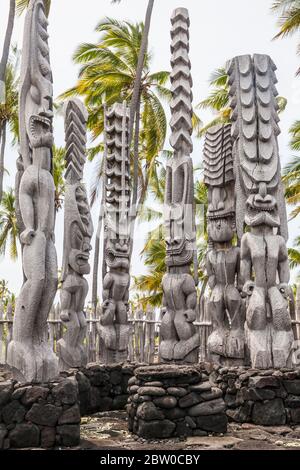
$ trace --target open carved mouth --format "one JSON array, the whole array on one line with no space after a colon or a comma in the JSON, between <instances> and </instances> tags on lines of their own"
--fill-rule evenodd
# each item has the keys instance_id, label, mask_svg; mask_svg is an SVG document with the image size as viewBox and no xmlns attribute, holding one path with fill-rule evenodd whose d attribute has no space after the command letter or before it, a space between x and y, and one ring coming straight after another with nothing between
<instances>
[{"instance_id":1,"label":"open carved mouth","mask_svg":"<svg viewBox=\"0 0 300 470\"><path fill-rule=\"evenodd\" d=\"M33 140L33 146L44 145L48 145L52 146L53 142L52 129L52 123L51 118L46 116L40 115L34 115L30 117L30 133Z\"/></svg>"},{"instance_id":2,"label":"open carved mouth","mask_svg":"<svg viewBox=\"0 0 300 470\"><path fill-rule=\"evenodd\" d=\"M267 195L263 197L259 194L253 194L249 196L249 197L246 204L247 208L250 213L252 212L256 213L261 212L273 212L277 210L277 204L276 200L273 196L269 195Z\"/></svg>"},{"instance_id":3,"label":"open carved mouth","mask_svg":"<svg viewBox=\"0 0 300 470\"><path fill-rule=\"evenodd\" d=\"M129 256L128 254L115 252L114 250L108 249L110 250L106 250L106 257L107 265L111 267L111 268L115 268L119 267L128 268L129 266Z\"/></svg>"},{"instance_id":4,"label":"open carved mouth","mask_svg":"<svg viewBox=\"0 0 300 470\"><path fill-rule=\"evenodd\" d=\"M166 249L167 253L171 252L180 254L186 241L186 239L184 238L171 238L167 237L166 240Z\"/></svg>"},{"instance_id":5,"label":"open carved mouth","mask_svg":"<svg viewBox=\"0 0 300 470\"><path fill-rule=\"evenodd\" d=\"M271 227L280 227L280 221L279 217L277 213L274 209L267 208L261 209L248 207L247 213L246 214L245 221L247 225L252 227L262 225L267 225Z\"/></svg>"},{"instance_id":6,"label":"open carved mouth","mask_svg":"<svg viewBox=\"0 0 300 470\"><path fill-rule=\"evenodd\" d=\"M77 256L76 257L76 262L79 266L83 266L84 265L88 262L89 258L89 255L87 254L82 253Z\"/></svg>"},{"instance_id":7,"label":"open carved mouth","mask_svg":"<svg viewBox=\"0 0 300 470\"><path fill-rule=\"evenodd\" d=\"M111 262L112 262L117 258L127 258L128 260L128 251L126 252L120 252L116 250L110 249L108 250L107 251L107 255Z\"/></svg>"},{"instance_id":8,"label":"open carved mouth","mask_svg":"<svg viewBox=\"0 0 300 470\"><path fill-rule=\"evenodd\" d=\"M209 210L207 214L207 217L211 220L225 219L233 217L235 217L235 213L233 210L215 211L211 211Z\"/></svg>"}]
</instances>

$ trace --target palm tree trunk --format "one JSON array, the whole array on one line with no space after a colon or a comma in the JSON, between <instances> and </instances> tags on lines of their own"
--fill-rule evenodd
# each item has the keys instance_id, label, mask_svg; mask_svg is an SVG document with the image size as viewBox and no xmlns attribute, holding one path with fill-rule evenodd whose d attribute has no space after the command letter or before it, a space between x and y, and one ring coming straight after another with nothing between
<instances>
[{"instance_id":1,"label":"palm tree trunk","mask_svg":"<svg viewBox=\"0 0 300 470\"><path fill-rule=\"evenodd\" d=\"M94 311L95 312L96 312L97 304L98 282L99 263L100 251L100 237L102 226L103 214L102 216L103 201L101 201L100 212L98 220L98 224L97 229L95 241L94 262L93 267L92 290L92 303Z\"/></svg>"},{"instance_id":2,"label":"palm tree trunk","mask_svg":"<svg viewBox=\"0 0 300 470\"><path fill-rule=\"evenodd\" d=\"M139 93L138 97L137 108L135 117L134 142L134 179L133 194L131 210L132 211L132 215L130 219L130 235L131 245L130 252L132 255L133 245L133 240L135 228L135 222L137 215L138 211L136 207L137 198L138 180L138 171L139 149L139 142L140 120L141 93Z\"/></svg>"},{"instance_id":3,"label":"palm tree trunk","mask_svg":"<svg viewBox=\"0 0 300 470\"><path fill-rule=\"evenodd\" d=\"M0 102L1 104L5 103L5 83L6 69L9 56L10 47L13 29L14 25L15 13L15 0L10 0L10 7L8 20L6 32L4 42L2 55L0 65Z\"/></svg>"},{"instance_id":4,"label":"palm tree trunk","mask_svg":"<svg viewBox=\"0 0 300 470\"><path fill-rule=\"evenodd\" d=\"M1 203L3 192L3 187L4 167L4 159L6 143L6 134L7 122L5 119L1 126L0 133L0 140L1 144L0 153L0 201Z\"/></svg>"},{"instance_id":5,"label":"palm tree trunk","mask_svg":"<svg viewBox=\"0 0 300 470\"><path fill-rule=\"evenodd\" d=\"M148 44L148 39L150 27L153 8L154 4L154 0L149 0L146 14L145 21L144 30L140 49L133 92L130 107L130 114L129 137L129 148L132 141L133 135L134 121L139 122L135 118L137 114L138 109L140 106L140 102L141 82L145 58L147 52ZM136 210L136 207L138 187L138 152L134 159L134 175L133 188L132 205L132 209L135 214Z\"/></svg>"}]
</instances>

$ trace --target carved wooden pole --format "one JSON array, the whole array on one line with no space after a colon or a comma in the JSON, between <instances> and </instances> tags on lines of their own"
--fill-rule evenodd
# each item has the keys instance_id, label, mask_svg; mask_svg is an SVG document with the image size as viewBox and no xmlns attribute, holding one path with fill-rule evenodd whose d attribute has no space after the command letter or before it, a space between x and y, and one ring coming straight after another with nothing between
<instances>
[{"instance_id":1,"label":"carved wooden pole","mask_svg":"<svg viewBox=\"0 0 300 470\"><path fill-rule=\"evenodd\" d=\"M232 149L231 124L219 125L209 129L206 135L203 155L204 171L204 181L208 188L208 231L210 247L206 256L206 266L211 294L208 304L208 311L213 323L213 331L208 339L208 348L213 360L219 363L229 365L243 365L245 344L244 329L245 315L241 297L237 288L240 262L240 251L238 247L232 245L235 229L234 162L233 164Z\"/></svg>"},{"instance_id":2,"label":"carved wooden pole","mask_svg":"<svg viewBox=\"0 0 300 470\"><path fill-rule=\"evenodd\" d=\"M19 201L22 232L20 238L23 248L23 269L25 280L17 300L13 330L13 339L8 348L8 363L13 369L17 379L23 381L48 381L58 374L58 361L48 342L47 319L57 290L57 263L54 242L55 208L55 190L52 173L52 152L53 140L52 121L53 117L52 102L52 75L50 66L47 28L48 24L43 0L31 0L26 15L20 83L19 110L20 140L20 149L23 172L20 180L18 197Z\"/></svg>"},{"instance_id":3,"label":"carved wooden pole","mask_svg":"<svg viewBox=\"0 0 300 470\"><path fill-rule=\"evenodd\" d=\"M195 223L193 173L193 163L190 155L193 149L191 136L192 132L192 89L191 66L188 54L189 50L189 18L188 11L184 8L179 8L174 11L171 20L172 25L171 36L172 40L171 49L172 55L171 59L172 71L171 75L172 91L171 111L172 117L170 125L172 131L170 142L174 150L174 155L167 164L166 175L165 208L165 219L167 254L166 261L168 271L165 275L162 282L163 292L163 315L161 327L161 333L160 358L166 362L198 362L199 344L199 335L193 324L196 318L196 310L197 299L195 283L190 269L194 259L195 245Z\"/></svg>"},{"instance_id":4,"label":"carved wooden pole","mask_svg":"<svg viewBox=\"0 0 300 470\"><path fill-rule=\"evenodd\" d=\"M100 359L105 363L119 362L127 359L127 353L130 327L128 323L128 308L130 277L130 250L131 246L130 239L129 214L130 206L130 173L128 139L129 112L125 102L121 104L117 103L106 111L106 149L105 176L104 180L105 188L104 227L103 270L103 297L102 310L100 318Z\"/></svg>"},{"instance_id":5,"label":"carved wooden pole","mask_svg":"<svg viewBox=\"0 0 300 470\"><path fill-rule=\"evenodd\" d=\"M300 322L300 284L298 281L296 289L295 314L295 320L298 322ZM299 341L300 339L300 323L297 323L295 326L295 339Z\"/></svg>"},{"instance_id":6,"label":"carved wooden pole","mask_svg":"<svg viewBox=\"0 0 300 470\"><path fill-rule=\"evenodd\" d=\"M61 305L61 312L60 316L66 327L67 331L58 343L58 352L60 360L60 369L65 370L75 367L81 367L86 365L87 359L86 345L82 344L86 335L86 318L84 310L86 297L88 292L88 283L84 276L90 272L89 255L91 248L90 242L93 232L93 227L86 189L82 182L84 165L86 160L86 130L87 112L83 104L78 100L72 99L67 103L65 113L66 157L66 168L65 177L66 183L64 209L64 238L62 284L60 293Z\"/></svg>"},{"instance_id":7,"label":"carved wooden pole","mask_svg":"<svg viewBox=\"0 0 300 470\"><path fill-rule=\"evenodd\" d=\"M289 284L289 269L286 242L288 236L286 211L281 178L280 162L277 137L280 132L278 125L278 112L275 66L269 56L256 54L252 57L247 55L234 58L228 65L233 127L232 132L234 140L234 159L236 168L237 226L238 237L241 238L241 277L243 284L243 295L247 297L246 335L252 366L256 368L285 367L291 365L291 351L293 336L288 301L292 294ZM250 232L242 234L244 223L250 228Z\"/></svg>"}]
</instances>

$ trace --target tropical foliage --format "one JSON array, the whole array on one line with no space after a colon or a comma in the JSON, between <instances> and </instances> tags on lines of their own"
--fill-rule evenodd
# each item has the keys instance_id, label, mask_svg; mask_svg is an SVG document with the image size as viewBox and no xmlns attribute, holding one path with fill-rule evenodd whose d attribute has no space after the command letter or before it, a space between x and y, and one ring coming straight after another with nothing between
<instances>
[{"instance_id":1,"label":"tropical foliage","mask_svg":"<svg viewBox=\"0 0 300 470\"><path fill-rule=\"evenodd\" d=\"M221 67L213 71L209 78L209 86L211 90L208 96L197 105L197 109L210 110L214 117L207 123L202 126L198 134L199 136L203 136L210 127L219 124L224 124L230 122L231 116L228 76L225 67ZM277 100L280 112L284 111L288 101L283 96L278 96Z\"/></svg>"},{"instance_id":2,"label":"tropical foliage","mask_svg":"<svg viewBox=\"0 0 300 470\"><path fill-rule=\"evenodd\" d=\"M271 7L275 14L279 14L278 25L279 31L274 38L275 39L284 37L298 33L300 26L300 4L299 0L277 0L273 2L272 7ZM300 43L297 49L297 53L300 54ZM296 73L299 74L300 72L300 67Z\"/></svg>"},{"instance_id":3,"label":"tropical foliage","mask_svg":"<svg viewBox=\"0 0 300 470\"><path fill-rule=\"evenodd\" d=\"M13 189L9 188L3 195L0 207L0 255L5 255L7 250L12 260L16 260L18 256L17 242L18 238L18 234L17 221L15 209L15 197Z\"/></svg>"},{"instance_id":4,"label":"tropical foliage","mask_svg":"<svg viewBox=\"0 0 300 470\"><path fill-rule=\"evenodd\" d=\"M96 144L90 151L91 158L101 153L102 148L102 137L104 126L104 118L103 107L105 103L109 106L116 102L126 100L129 104L132 97L139 51L144 27L142 23L136 24L128 22L121 22L110 18L106 18L98 24L96 29L101 35L99 42L95 44L85 43L80 45L74 55L74 62L81 65L77 84L62 95L60 99L65 99L75 95L82 95L89 112L88 127ZM161 100L169 98L170 93L166 86L169 75L168 71L151 72L150 68L151 60L151 54L147 52L145 60L141 83L141 125L139 141L139 175L141 194L145 194L146 187L155 164L155 159L162 148L165 140L167 125L165 113ZM102 167L100 163L98 177L93 186L93 201L99 186L99 181L101 177Z\"/></svg>"},{"instance_id":5,"label":"tropical foliage","mask_svg":"<svg viewBox=\"0 0 300 470\"><path fill-rule=\"evenodd\" d=\"M299 156L295 156L283 169L283 181L285 185L285 192L286 202L290 205L294 207L290 215L290 220L295 218L300 212L300 160Z\"/></svg>"},{"instance_id":6,"label":"tropical foliage","mask_svg":"<svg viewBox=\"0 0 300 470\"><path fill-rule=\"evenodd\" d=\"M12 305L14 312L15 297L14 293L11 292L8 287L8 283L5 279L1 279L0 282L0 295L1 303L4 308L8 306L8 304Z\"/></svg>"},{"instance_id":7,"label":"tropical foliage","mask_svg":"<svg viewBox=\"0 0 300 470\"><path fill-rule=\"evenodd\" d=\"M53 166L52 171L55 187L55 206L57 211L62 208L64 192L65 192L65 181L64 177L65 165L65 148L61 147L55 147L54 145L53 152Z\"/></svg>"},{"instance_id":8,"label":"tropical foliage","mask_svg":"<svg viewBox=\"0 0 300 470\"><path fill-rule=\"evenodd\" d=\"M18 14L20 15L25 11L28 6L30 2L30 0L16 0L16 5ZM51 4L51 0L44 0L45 7L46 11L47 16L48 15L50 10Z\"/></svg>"},{"instance_id":9,"label":"tropical foliage","mask_svg":"<svg viewBox=\"0 0 300 470\"><path fill-rule=\"evenodd\" d=\"M6 68L5 79L5 100L0 106L0 200L1 202L3 187L3 180L5 168L4 167L4 162L7 140L7 133L8 129L11 130L15 143L17 139L18 129L18 68L19 56L18 51L14 48Z\"/></svg>"}]
</instances>

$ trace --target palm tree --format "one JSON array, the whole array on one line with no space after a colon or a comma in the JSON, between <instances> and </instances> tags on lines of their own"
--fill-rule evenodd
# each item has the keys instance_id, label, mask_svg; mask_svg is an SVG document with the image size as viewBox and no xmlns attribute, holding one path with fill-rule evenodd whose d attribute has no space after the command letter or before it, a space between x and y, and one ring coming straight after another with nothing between
<instances>
[{"instance_id":1,"label":"palm tree","mask_svg":"<svg viewBox=\"0 0 300 470\"><path fill-rule=\"evenodd\" d=\"M214 118L202 127L199 133L199 136L203 136L209 128L217 124L226 123L230 121L231 115L231 109L229 105L229 93L228 76L226 72L225 67L222 67L217 69L210 75L209 80L209 85L212 89L208 97L201 101L196 107L198 109L208 109L212 111L214 115Z\"/></svg>"},{"instance_id":2,"label":"palm tree","mask_svg":"<svg viewBox=\"0 0 300 470\"><path fill-rule=\"evenodd\" d=\"M289 130L289 133L291 137L289 144L291 149L297 151L299 151L300 149L300 120L296 120L292 125Z\"/></svg>"},{"instance_id":3,"label":"palm tree","mask_svg":"<svg viewBox=\"0 0 300 470\"><path fill-rule=\"evenodd\" d=\"M95 44L81 44L74 54L74 62L82 65L77 85L63 94L60 98L65 99L75 95L83 96L89 112L88 127L91 131L93 140L98 143L88 152L91 160L103 150L102 136L104 127L104 118L103 107L105 103L109 106L116 102L125 100L131 104L135 84L139 53L143 36L144 28L143 23L135 24L128 22L122 22L107 18L100 22L96 29L101 35L99 42ZM167 127L165 112L160 99L170 98L170 92L165 86L170 74L166 71L151 73L150 68L151 55L147 53L144 59L140 90L139 122L134 135L140 137L134 141L134 154L139 153L138 165L139 183L139 204L144 200L151 175L155 170L155 163L157 155L164 145ZM99 191L102 174L102 160L98 164L98 173L92 185L91 203L93 203ZM95 262L93 286L97 285L97 279L98 267ZM96 294L96 287L93 296L94 301ZM101 224L101 216L98 220Z\"/></svg>"},{"instance_id":4,"label":"palm tree","mask_svg":"<svg viewBox=\"0 0 300 470\"><path fill-rule=\"evenodd\" d=\"M65 181L64 177L65 165L65 154L66 152L64 147L59 147L53 146L53 166L52 171L55 187L55 205L56 211L62 208L63 201L63 197L65 192Z\"/></svg>"},{"instance_id":5,"label":"palm tree","mask_svg":"<svg viewBox=\"0 0 300 470\"><path fill-rule=\"evenodd\" d=\"M18 131L18 80L17 76L18 64L18 54L16 49L13 49L13 54L6 67L5 82L5 102L0 105L0 200L1 202L3 191L3 180L5 168L4 167L4 161L7 136L7 128L9 127L15 137L15 139Z\"/></svg>"},{"instance_id":6,"label":"palm tree","mask_svg":"<svg viewBox=\"0 0 300 470\"><path fill-rule=\"evenodd\" d=\"M300 250L295 247L291 248L288 248L288 253L290 269L293 269L300 266ZM298 243L295 244L295 246L300 247L299 241L298 239Z\"/></svg>"},{"instance_id":7,"label":"palm tree","mask_svg":"<svg viewBox=\"0 0 300 470\"><path fill-rule=\"evenodd\" d=\"M296 207L292 211L290 215L290 220L294 219L300 212L300 161L299 156L295 156L283 169L283 180L285 187L285 194L286 202L290 205Z\"/></svg>"},{"instance_id":8,"label":"palm tree","mask_svg":"<svg viewBox=\"0 0 300 470\"><path fill-rule=\"evenodd\" d=\"M11 44L11 40L13 31L15 16L15 6L16 8L15 0L10 0L9 16L8 18L7 27L4 40L2 55L0 63L0 103L1 105L5 104L6 96L5 90L6 80L6 70L9 58L9 53ZM0 199L1 202L1 196Z\"/></svg>"},{"instance_id":9,"label":"palm tree","mask_svg":"<svg viewBox=\"0 0 300 470\"><path fill-rule=\"evenodd\" d=\"M83 96L89 112L88 127L91 131L93 140L96 141L103 135L104 123L103 105L111 106L114 102L126 100L130 104L133 93L139 52L144 29L143 23L135 24L128 22L121 22L108 18L104 18L95 29L102 34L97 44L84 43L79 46L74 55L74 62L81 65L78 82L75 86L61 95L59 99L65 99L75 95ZM141 85L141 126L139 142L139 171L140 187L144 188L144 177L146 173L143 169L149 168L161 149L165 140L167 126L165 113L160 98L170 98L170 92L165 86L170 74L166 71L151 73L150 68L151 55L147 54L145 59ZM89 152L90 159L92 159L102 151L103 147L101 139ZM99 164L99 177L101 177L102 164ZM99 178L93 187L99 188Z\"/></svg>"},{"instance_id":10,"label":"palm tree","mask_svg":"<svg viewBox=\"0 0 300 470\"><path fill-rule=\"evenodd\" d=\"M0 207L0 254L5 255L7 248L7 244L9 241L9 252L11 259L15 261L18 256L17 243L18 235L17 220L15 208L15 198L14 191L11 187L5 192L3 194L2 201Z\"/></svg>"},{"instance_id":11,"label":"palm tree","mask_svg":"<svg viewBox=\"0 0 300 470\"><path fill-rule=\"evenodd\" d=\"M275 13L279 13L279 17L278 21L279 31L275 36L274 39L285 37L293 34L298 32L300 27L300 4L299 0L277 0L273 2L271 8ZM297 53L300 54L300 43L297 49ZM296 73L299 74L300 72L300 67Z\"/></svg>"},{"instance_id":12,"label":"palm tree","mask_svg":"<svg viewBox=\"0 0 300 470\"><path fill-rule=\"evenodd\" d=\"M283 170L283 180L285 187L285 194L286 200L288 204L294 207L290 215L290 220L294 219L300 212L300 160L299 155L293 155L291 159L286 165ZM289 144L291 150L300 151L300 121L295 121L289 130L291 137Z\"/></svg>"},{"instance_id":13,"label":"palm tree","mask_svg":"<svg viewBox=\"0 0 300 470\"><path fill-rule=\"evenodd\" d=\"M230 122L231 116L228 76L225 67L221 67L213 71L209 78L209 84L211 91L208 96L208 97L201 101L196 107L198 109L208 109L212 111L214 117L209 122L202 126L198 134L201 138L207 131L211 127L218 124L224 124ZM283 96L278 96L277 100L279 108L279 112L283 112L287 104L287 100Z\"/></svg>"},{"instance_id":14,"label":"palm tree","mask_svg":"<svg viewBox=\"0 0 300 470\"><path fill-rule=\"evenodd\" d=\"M140 116L141 96L142 78L146 56L148 51L148 40L152 15L154 4L154 0L149 0L146 14L143 33L137 61L136 73L130 106L129 142L130 147L132 142L134 126L135 124L134 147L134 168L133 189L132 206L134 211L137 202L138 186L138 166L139 138ZM119 3L121 0L113 0L113 3Z\"/></svg>"}]
</instances>

